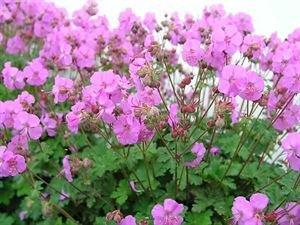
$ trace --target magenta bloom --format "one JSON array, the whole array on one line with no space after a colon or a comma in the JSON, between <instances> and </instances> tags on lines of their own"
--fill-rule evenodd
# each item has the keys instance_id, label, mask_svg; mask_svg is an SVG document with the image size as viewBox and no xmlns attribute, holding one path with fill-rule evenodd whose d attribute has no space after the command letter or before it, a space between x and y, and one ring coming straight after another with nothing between
<instances>
[{"instance_id":1,"label":"magenta bloom","mask_svg":"<svg viewBox=\"0 0 300 225\"><path fill-rule=\"evenodd\" d=\"M8 39L7 43L7 47L6 49L7 53L12 54L17 54L24 53L27 49L26 44L25 46L24 40L19 36L21 35L16 35L13 37Z\"/></svg>"},{"instance_id":2,"label":"magenta bloom","mask_svg":"<svg viewBox=\"0 0 300 225\"><path fill-rule=\"evenodd\" d=\"M189 162L185 162L184 165L189 167L193 167L194 168L198 166L201 162L202 161L205 154L206 150L203 144L201 143L195 143L194 146L193 146L191 151L196 157L193 161Z\"/></svg>"},{"instance_id":3,"label":"magenta bloom","mask_svg":"<svg viewBox=\"0 0 300 225\"><path fill-rule=\"evenodd\" d=\"M137 143L139 140L139 135L141 127L140 123L139 122L134 116L130 115L122 115L113 123L113 127L114 133L115 133L120 144L124 145L133 144Z\"/></svg>"},{"instance_id":4,"label":"magenta bloom","mask_svg":"<svg viewBox=\"0 0 300 225\"><path fill-rule=\"evenodd\" d=\"M24 110L28 110L32 105L35 101L35 100L34 96L30 94L26 91L23 91L19 96L18 94L17 100L22 106Z\"/></svg>"},{"instance_id":5,"label":"magenta bloom","mask_svg":"<svg viewBox=\"0 0 300 225\"><path fill-rule=\"evenodd\" d=\"M28 66L24 68L24 74L27 79L27 83L33 86L40 86L44 84L45 84L49 74L48 70L43 66L40 60L41 59L36 59L31 62L30 62Z\"/></svg>"},{"instance_id":6,"label":"magenta bloom","mask_svg":"<svg viewBox=\"0 0 300 225\"><path fill-rule=\"evenodd\" d=\"M287 159L290 165L291 169L296 171L300 171L300 133L292 132L294 133L289 133L286 137L282 142L282 146L287 155Z\"/></svg>"},{"instance_id":7,"label":"magenta bloom","mask_svg":"<svg viewBox=\"0 0 300 225\"><path fill-rule=\"evenodd\" d=\"M5 62L4 68L2 72L3 80L4 85L9 89L12 90L17 89L21 89L25 87L24 77L23 73L16 68L11 66L11 64L12 63L8 62L6 64Z\"/></svg>"},{"instance_id":8,"label":"magenta bloom","mask_svg":"<svg viewBox=\"0 0 300 225\"><path fill-rule=\"evenodd\" d=\"M26 169L26 163L25 159L22 155L16 154L15 154L11 151L7 150L6 147L2 146L0 146L0 177L16 176L17 175L24 172Z\"/></svg>"},{"instance_id":9,"label":"magenta bloom","mask_svg":"<svg viewBox=\"0 0 300 225\"><path fill-rule=\"evenodd\" d=\"M59 197L59 200L62 201L67 200L65 199L69 198L69 193L66 192L62 189L61 193Z\"/></svg>"},{"instance_id":10,"label":"magenta bloom","mask_svg":"<svg viewBox=\"0 0 300 225\"><path fill-rule=\"evenodd\" d=\"M231 55L232 54L239 49L240 45L242 44L243 38L242 34L240 33L234 25L227 25L223 27L215 27L213 30L212 35L212 39L214 47L214 49L220 52L224 51L229 54Z\"/></svg>"},{"instance_id":11,"label":"magenta bloom","mask_svg":"<svg viewBox=\"0 0 300 225\"><path fill-rule=\"evenodd\" d=\"M216 147L212 147L210 150L210 154L215 155L220 154L221 150L220 152L220 148Z\"/></svg>"},{"instance_id":12,"label":"magenta bloom","mask_svg":"<svg viewBox=\"0 0 300 225\"><path fill-rule=\"evenodd\" d=\"M282 78L280 82L280 84L287 88L291 91L297 93L299 93L300 91L300 64L291 64L287 66L283 72L284 76Z\"/></svg>"},{"instance_id":13,"label":"magenta bloom","mask_svg":"<svg viewBox=\"0 0 300 225\"><path fill-rule=\"evenodd\" d=\"M75 58L76 58L77 66L80 68L89 68L93 66L95 62L95 52L91 47L84 45L80 47L79 48L74 50Z\"/></svg>"},{"instance_id":14,"label":"magenta bloom","mask_svg":"<svg viewBox=\"0 0 300 225\"><path fill-rule=\"evenodd\" d=\"M285 206L284 208L278 208L275 212L277 215L277 223L280 225L295 225L300 224L300 205L295 202L288 202Z\"/></svg>"},{"instance_id":15,"label":"magenta bloom","mask_svg":"<svg viewBox=\"0 0 300 225\"><path fill-rule=\"evenodd\" d=\"M154 219L154 225L181 225L183 221L183 219L181 215L180 215L184 209L184 208L183 204L180 204L175 201L171 199L166 199L163 205L159 204L155 205L152 210L152 216Z\"/></svg>"},{"instance_id":16,"label":"magenta bloom","mask_svg":"<svg viewBox=\"0 0 300 225\"><path fill-rule=\"evenodd\" d=\"M245 79L246 73L244 68L240 66L230 65L226 66L222 70L218 86L218 90L222 93L229 97L234 97L238 95L239 93L239 88L243 79Z\"/></svg>"},{"instance_id":17,"label":"magenta bloom","mask_svg":"<svg viewBox=\"0 0 300 225\"><path fill-rule=\"evenodd\" d=\"M44 131L47 131L48 135L51 137L56 135L56 128L57 124L56 120L48 116L50 115L46 114L41 118L41 122L43 125Z\"/></svg>"},{"instance_id":18,"label":"magenta bloom","mask_svg":"<svg viewBox=\"0 0 300 225\"><path fill-rule=\"evenodd\" d=\"M136 220L133 216L129 215L127 216L118 223L118 225L136 225Z\"/></svg>"},{"instance_id":19,"label":"magenta bloom","mask_svg":"<svg viewBox=\"0 0 300 225\"><path fill-rule=\"evenodd\" d=\"M203 57L204 53L204 50L200 47L201 43L200 40L193 39L189 39L183 46L183 50L182 52L183 60L189 64L191 66L198 66L199 62Z\"/></svg>"},{"instance_id":20,"label":"magenta bloom","mask_svg":"<svg viewBox=\"0 0 300 225\"><path fill-rule=\"evenodd\" d=\"M72 182L73 180L71 170L70 160L70 156L68 155L66 155L63 159L63 170L65 177L68 180L66 181Z\"/></svg>"},{"instance_id":21,"label":"magenta bloom","mask_svg":"<svg viewBox=\"0 0 300 225\"><path fill-rule=\"evenodd\" d=\"M21 135L26 135L32 139L34 140L38 140L41 136L43 131L41 126L40 124L40 120L36 115L27 113L28 112L22 112L18 113L16 118L14 122L14 128L18 131L19 131Z\"/></svg>"},{"instance_id":22,"label":"magenta bloom","mask_svg":"<svg viewBox=\"0 0 300 225\"><path fill-rule=\"evenodd\" d=\"M18 154L25 155L28 150L29 146L28 145L28 138L25 136L19 135L15 135L8 144L7 146L7 150L11 151L16 154Z\"/></svg>"},{"instance_id":23,"label":"magenta bloom","mask_svg":"<svg viewBox=\"0 0 300 225\"><path fill-rule=\"evenodd\" d=\"M171 104L169 111L169 117L168 121L169 125L173 128L175 128L178 122L179 122L178 115L177 116L178 112L178 104L174 103L175 104Z\"/></svg>"},{"instance_id":24,"label":"magenta bloom","mask_svg":"<svg viewBox=\"0 0 300 225\"><path fill-rule=\"evenodd\" d=\"M239 83L239 94L243 99L248 100L254 101L260 99L261 96L264 89L264 81L257 73L252 71L247 71L245 77Z\"/></svg>"},{"instance_id":25,"label":"magenta bloom","mask_svg":"<svg viewBox=\"0 0 300 225\"><path fill-rule=\"evenodd\" d=\"M81 120L80 114L76 114L72 112L69 112L66 116L66 120L68 129L73 133L77 133L79 129L79 127Z\"/></svg>"},{"instance_id":26,"label":"magenta bloom","mask_svg":"<svg viewBox=\"0 0 300 225\"><path fill-rule=\"evenodd\" d=\"M234 199L232 210L234 224L243 225L263 225L263 210L267 207L269 200L267 196L263 194L259 193L256 193L251 196L249 201L244 197L240 196Z\"/></svg>"},{"instance_id":27,"label":"magenta bloom","mask_svg":"<svg viewBox=\"0 0 300 225\"><path fill-rule=\"evenodd\" d=\"M65 78L58 76L56 76L55 79L55 84L53 85L52 92L54 96L54 102L56 103L61 102L65 102L68 98L70 94L73 90L73 82L71 79Z\"/></svg>"}]
</instances>

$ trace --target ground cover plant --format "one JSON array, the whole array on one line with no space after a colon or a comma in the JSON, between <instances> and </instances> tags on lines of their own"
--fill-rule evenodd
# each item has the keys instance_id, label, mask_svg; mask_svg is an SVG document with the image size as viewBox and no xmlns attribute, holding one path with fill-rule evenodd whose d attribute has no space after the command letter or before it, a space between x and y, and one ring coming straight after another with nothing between
<instances>
[{"instance_id":1,"label":"ground cover plant","mask_svg":"<svg viewBox=\"0 0 300 225\"><path fill-rule=\"evenodd\" d=\"M284 39L280 39L275 33L268 37L256 34L250 16L244 13L227 14L221 5L210 6L204 9L202 15L190 15L180 18L178 14L166 15L162 21L158 21L152 12L140 17L128 8L120 14L118 26L110 26L107 18L98 11L96 2L90 1L71 16L64 10L51 3L38 0L1 0L0 8L0 224L69 225L73 224L164 225L219 225L223 224L244 225L277 224L282 225L300 225L300 135L299 130L300 111L298 94L300 90L300 29L296 29Z\"/></svg>"}]
</instances>

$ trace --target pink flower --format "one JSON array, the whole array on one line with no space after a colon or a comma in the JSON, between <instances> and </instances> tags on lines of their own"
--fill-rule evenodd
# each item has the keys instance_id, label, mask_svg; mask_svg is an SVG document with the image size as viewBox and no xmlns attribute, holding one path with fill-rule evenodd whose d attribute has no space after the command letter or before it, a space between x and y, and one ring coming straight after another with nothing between
<instances>
[{"instance_id":1,"label":"pink flower","mask_svg":"<svg viewBox=\"0 0 300 225\"><path fill-rule=\"evenodd\" d=\"M27 211L21 211L19 214L19 218L22 222L24 220L27 213Z\"/></svg>"},{"instance_id":2,"label":"pink flower","mask_svg":"<svg viewBox=\"0 0 300 225\"><path fill-rule=\"evenodd\" d=\"M65 199L69 198L69 193L66 192L62 189L61 193L59 197L59 200L62 201L67 200Z\"/></svg>"},{"instance_id":3,"label":"pink flower","mask_svg":"<svg viewBox=\"0 0 300 225\"><path fill-rule=\"evenodd\" d=\"M51 137L56 135L56 128L57 124L56 120L50 117L49 114L45 114L41 119L41 123L42 123L44 127L44 131L47 131L48 135Z\"/></svg>"},{"instance_id":4,"label":"pink flower","mask_svg":"<svg viewBox=\"0 0 300 225\"><path fill-rule=\"evenodd\" d=\"M278 130L284 131L284 130L292 128L298 124L300 120L300 106L292 104L287 107L286 108L280 115L275 122L273 126L275 128Z\"/></svg>"},{"instance_id":5,"label":"pink flower","mask_svg":"<svg viewBox=\"0 0 300 225\"><path fill-rule=\"evenodd\" d=\"M193 146L191 151L196 157L193 161L189 162L185 162L184 165L189 167L193 167L194 168L198 166L201 162L202 161L205 154L206 150L203 144L201 143L195 143L194 146Z\"/></svg>"},{"instance_id":6,"label":"pink flower","mask_svg":"<svg viewBox=\"0 0 300 225\"><path fill-rule=\"evenodd\" d=\"M56 103L61 102L65 102L69 97L69 96L73 91L73 82L71 79L65 78L58 76L56 76L55 79L55 84L53 85L52 92L54 96L54 102Z\"/></svg>"},{"instance_id":7,"label":"pink flower","mask_svg":"<svg viewBox=\"0 0 300 225\"><path fill-rule=\"evenodd\" d=\"M12 90L17 89L21 89L25 87L24 77L23 73L16 68L11 66L11 62L8 62L4 64L4 68L2 72L3 80L4 85L9 89Z\"/></svg>"},{"instance_id":8,"label":"pink flower","mask_svg":"<svg viewBox=\"0 0 300 225\"><path fill-rule=\"evenodd\" d=\"M73 105L71 109L72 111L68 113L67 112L66 118L67 126L69 130L73 133L77 133L79 129L79 127L81 120L81 114L84 108L85 108L85 104L82 102L77 102L74 106Z\"/></svg>"},{"instance_id":9,"label":"pink flower","mask_svg":"<svg viewBox=\"0 0 300 225\"><path fill-rule=\"evenodd\" d=\"M300 206L298 203L294 202L288 202L285 206L284 208L278 208L275 212L277 215L277 223L280 225L293 225L300 224Z\"/></svg>"},{"instance_id":10,"label":"pink flower","mask_svg":"<svg viewBox=\"0 0 300 225\"><path fill-rule=\"evenodd\" d=\"M282 142L282 146L284 150L287 155L287 159L290 165L291 169L296 171L300 171L300 133L298 133L292 132L294 133L289 133L286 137Z\"/></svg>"},{"instance_id":11,"label":"pink flower","mask_svg":"<svg viewBox=\"0 0 300 225\"><path fill-rule=\"evenodd\" d=\"M296 64L291 64L287 66L283 72L284 76L281 78L280 83L283 87L290 89L288 90L295 93L299 93L300 91L300 64L298 63Z\"/></svg>"},{"instance_id":12,"label":"pink flower","mask_svg":"<svg viewBox=\"0 0 300 225\"><path fill-rule=\"evenodd\" d=\"M26 91L23 91L19 96L18 94L17 100L22 106L25 111L27 111L32 105L35 101L35 100L34 96L30 94Z\"/></svg>"},{"instance_id":13,"label":"pink flower","mask_svg":"<svg viewBox=\"0 0 300 225\"><path fill-rule=\"evenodd\" d=\"M174 103L175 104L171 104L169 111L169 117L168 122L170 126L174 129L178 123L179 121L177 113L178 115L178 104Z\"/></svg>"},{"instance_id":14,"label":"pink flower","mask_svg":"<svg viewBox=\"0 0 300 225\"><path fill-rule=\"evenodd\" d=\"M36 115L27 113L28 112L21 112L19 113L18 113L16 118L14 122L14 128L18 131L19 131L21 135L26 135L32 139L34 140L38 140L41 136L43 131L41 125L40 126L40 121L38 117Z\"/></svg>"},{"instance_id":15,"label":"pink flower","mask_svg":"<svg viewBox=\"0 0 300 225\"><path fill-rule=\"evenodd\" d=\"M189 64L191 66L197 66L199 65L199 61L203 58L204 52L204 51L201 47L200 48L201 44L200 40L192 39L188 39L183 46L182 57L183 55L183 60Z\"/></svg>"},{"instance_id":16,"label":"pink flower","mask_svg":"<svg viewBox=\"0 0 300 225\"><path fill-rule=\"evenodd\" d=\"M129 215L127 216L118 223L118 225L136 225L136 220L133 216Z\"/></svg>"},{"instance_id":17,"label":"pink flower","mask_svg":"<svg viewBox=\"0 0 300 225\"><path fill-rule=\"evenodd\" d=\"M23 72L24 74L27 79L27 83L33 86L39 86L44 85L48 77L49 73L47 69L43 66L40 60L41 59L36 59L31 62L30 62L28 66L26 66Z\"/></svg>"},{"instance_id":18,"label":"pink flower","mask_svg":"<svg viewBox=\"0 0 300 225\"><path fill-rule=\"evenodd\" d=\"M239 97L240 95L242 99L254 101L260 99L261 96L264 89L264 80L255 72L251 71L247 71L244 78L239 83L239 87L238 85L239 91Z\"/></svg>"},{"instance_id":19,"label":"pink flower","mask_svg":"<svg viewBox=\"0 0 300 225\"><path fill-rule=\"evenodd\" d=\"M145 17L143 21L144 25L147 27L150 32L153 32L157 26L157 24L156 20L155 15L154 13L148 13L150 12L146 13Z\"/></svg>"},{"instance_id":20,"label":"pink flower","mask_svg":"<svg viewBox=\"0 0 300 225\"><path fill-rule=\"evenodd\" d=\"M220 154L221 150L220 152L220 148L216 147L212 147L210 150L210 154L213 155L215 155Z\"/></svg>"},{"instance_id":21,"label":"pink flower","mask_svg":"<svg viewBox=\"0 0 300 225\"><path fill-rule=\"evenodd\" d=\"M7 146L7 150L11 151L16 154L25 155L28 150L29 146L28 145L28 138L26 136L20 135L15 135L8 144Z\"/></svg>"},{"instance_id":22,"label":"pink flower","mask_svg":"<svg viewBox=\"0 0 300 225\"><path fill-rule=\"evenodd\" d=\"M252 59L254 59L256 60L260 58L263 53L263 48L265 47L264 38L263 36L251 35L246 35L244 39L241 48L241 52L245 54L244 55Z\"/></svg>"},{"instance_id":23,"label":"pink flower","mask_svg":"<svg viewBox=\"0 0 300 225\"><path fill-rule=\"evenodd\" d=\"M69 112L68 114L67 112L66 118L67 126L69 130L73 133L77 133L79 129L80 121L81 123L81 118L80 114L76 114L73 112Z\"/></svg>"},{"instance_id":24,"label":"pink flower","mask_svg":"<svg viewBox=\"0 0 300 225\"><path fill-rule=\"evenodd\" d=\"M263 225L263 211L267 206L269 202L269 200L267 196L263 194L259 193L256 193L251 196L249 201L244 197L240 196L234 199L232 210L234 224L243 225Z\"/></svg>"},{"instance_id":25,"label":"pink flower","mask_svg":"<svg viewBox=\"0 0 300 225\"><path fill-rule=\"evenodd\" d=\"M234 97L239 94L239 87L242 80L245 79L246 73L244 68L240 66L232 65L227 65L229 66L225 66L222 71L221 74L218 86L218 90L222 93L229 97Z\"/></svg>"},{"instance_id":26,"label":"pink flower","mask_svg":"<svg viewBox=\"0 0 300 225\"><path fill-rule=\"evenodd\" d=\"M242 35L237 29L234 25L226 25L223 27L217 27L213 28L212 37L213 45L215 50L220 52L224 51L230 55L234 54L239 48L242 43L243 39Z\"/></svg>"},{"instance_id":27,"label":"pink flower","mask_svg":"<svg viewBox=\"0 0 300 225\"><path fill-rule=\"evenodd\" d=\"M163 205L159 204L155 205L152 210L152 215L154 219L154 225L181 225L183 221L183 217L179 214L184 210L184 208L183 204L179 204L175 201L171 199L165 199Z\"/></svg>"},{"instance_id":28,"label":"pink flower","mask_svg":"<svg viewBox=\"0 0 300 225\"><path fill-rule=\"evenodd\" d=\"M138 193L139 192L143 192L141 190L137 190L135 186L135 182L134 181L130 181L129 183L131 188L133 191Z\"/></svg>"},{"instance_id":29,"label":"pink flower","mask_svg":"<svg viewBox=\"0 0 300 225\"><path fill-rule=\"evenodd\" d=\"M138 142L139 140L139 135L141 126L139 122L134 116L130 115L121 115L113 124L113 130L117 137L119 143L123 145L134 144Z\"/></svg>"},{"instance_id":30,"label":"pink flower","mask_svg":"<svg viewBox=\"0 0 300 225\"><path fill-rule=\"evenodd\" d=\"M15 119L16 121L17 114L23 110L22 107L22 105L17 101L5 101L7 102L0 103L0 127L4 125L6 129L7 128L13 128L14 124Z\"/></svg>"},{"instance_id":31,"label":"pink flower","mask_svg":"<svg viewBox=\"0 0 300 225\"><path fill-rule=\"evenodd\" d=\"M95 62L95 51L90 47L86 45L84 45L80 47L79 48L74 50L74 55L76 59L77 66L80 68L89 68L93 66Z\"/></svg>"},{"instance_id":32,"label":"pink flower","mask_svg":"<svg viewBox=\"0 0 300 225\"><path fill-rule=\"evenodd\" d=\"M63 170L65 177L66 178L68 182L72 182L73 180L71 170L70 160L70 156L68 155L66 155L63 159Z\"/></svg>"},{"instance_id":33,"label":"pink flower","mask_svg":"<svg viewBox=\"0 0 300 225\"><path fill-rule=\"evenodd\" d=\"M17 175L24 172L26 169L26 163L25 159L22 155L16 154L15 154L11 151L7 150L6 147L2 146L0 146L0 177L16 176Z\"/></svg>"},{"instance_id":34,"label":"pink flower","mask_svg":"<svg viewBox=\"0 0 300 225\"><path fill-rule=\"evenodd\" d=\"M7 43L7 47L6 49L7 53L12 54L17 54L24 53L27 49L27 48L22 38L18 35L17 35L13 37L8 39Z\"/></svg>"}]
</instances>

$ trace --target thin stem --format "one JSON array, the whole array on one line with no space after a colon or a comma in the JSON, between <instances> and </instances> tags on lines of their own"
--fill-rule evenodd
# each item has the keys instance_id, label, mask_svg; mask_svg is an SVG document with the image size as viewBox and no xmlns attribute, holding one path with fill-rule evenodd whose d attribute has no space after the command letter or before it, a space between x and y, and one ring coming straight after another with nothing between
<instances>
[{"instance_id":1,"label":"thin stem","mask_svg":"<svg viewBox=\"0 0 300 225\"><path fill-rule=\"evenodd\" d=\"M204 113L201 117L198 123L198 121L195 122L195 125L196 123L195 127L191 133L190 137L192 137L197 128L197 126L201 124L202 120L203 120L210 109L214 103L216 99L218 96L218 95L216 92L215 95L210 104Z\"/></svg>"},{"instance_id":2,"label":"thin stem","mask_svg":"<svg viewBox=\"0 0 300 225\"><path fill-rule=\"evenodd\" d=\"M179 106L180 104L180 102L176 92L176 90L171 78L171 75L167 67L167 65L164 60L164 57L162 57L162 61L167 73L168 78L171 84L174 95Z\"/></svg>"},{"instance_id":3,"label":"thin stem","mask_svg":"<svg viewBox=\"0 0 300 225\"><path fill-rule=\"evenodd\" d=\"M255 193L259 192L268 187L274 183L278 181L289 174L291 171L290 169L289 171L278 177L274 179L265 185L255 191Z\"/></svg>"},{"instance_id":4,"label":"thin stem","mask_svg":"<svg viewBox=\"0 0 300 225\"><path fill-rule=\"evenodd\" d=\"M144 163L146 175L150 191L152 196L153 196L153 190L151 185L151 181L150 177L148 164L146 156L144 149L144 145L142 145L143 147L142 149L139 147L142 152Z\"/></svg>"},{"instance_id":5,"label":"thin stem","mask_svg":"<svg viewBox=\"0 0 300 225\"><path fill-rule=\"evenodd\" d=\"M243 129L243 131L241 137L232 157L228 166L226 169L224 174L221 180L222 182L223 180L227 174L229 170L230 169L233 162L242 148L242 147L244 143L248 138L248 137L251 133L251 132L254 128L255 125L258 120L264 109L263 107L262 109L253 123L253 124L247 134L246 133L246 129Z\"/></svg>"}]
</instances>

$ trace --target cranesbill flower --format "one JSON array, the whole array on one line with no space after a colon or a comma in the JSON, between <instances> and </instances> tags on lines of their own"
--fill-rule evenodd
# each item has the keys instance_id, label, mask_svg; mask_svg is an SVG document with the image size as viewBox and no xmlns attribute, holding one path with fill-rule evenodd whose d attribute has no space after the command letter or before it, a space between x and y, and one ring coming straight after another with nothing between
<instances>
[{"instance_id":1,"label":"cranesbill flower","mask_svg":"<svg viewBox=\"0 0 300 225\"><path fill-rule=\"evenodd\" d=\"M191 66L198 66L199 62L203 57L204 53L204 51L200 46L202 41L194 39L189 39L191 40L187 40L185 44L183 46L182 57L183 55L183 60L189 64Z\"/></svg>"},{"instance_id":2,"label":"cranesbill flower","mask_svg":"<svg viewBox=\"0 0 300 225\"><path fill-rule=\"evenodd\" d=\"M261 193L255 193L250 197L249 201L244 197L240 196L234 199L232 210L234 224L243 225L263 225L263 211L267 206L269 202L269 200L267 196Z\"/></svg>"},{"instance_id":3,"label":"cranesbill flower","mask_svg":"<svg viewBox=\"0 0 300 225\"><path fill-rule=\"evenodd\" d=\"M221 73L219 82L218 86L218 90L222 93L229 97L234 97L238 95L239 93L239 87L242 80L245 79L246 73L244 68L240 66L233 65L229 65L224 67Z\"/></svg>"},{"instance_id":4,"label":"cranesbill flower","mask_svg":"<svg viewBox=\"0 0 300 225\"><path fill-rule=\"evenodd\" d=\"M16 154L15 154L11 151L7 150L6 147L2 146L0 146L0 177L16 176L17 175L24 172L26 169L26 163L25 159L22 155Z\"/></svg>"},{"instance_id":5,"label":"cranesbill flower","mask_svg":"<svg viewBox=\"0 0 300 225\"><path fill-rule=\"evenodd\" d=\"M59 200L62 201L67 200L65 199L69 198L69 193L65 192L63 188L59 196Z\"/></svg>"},{"instance_id":6,"label":"cranesbill flower","mask_svg":"<svg viewBox=\"0 0 300 225\"><path fill-rule=\"evenodd\" d=\"M16 118L14 121L14 128L18 131L19 131L21 135L26 135L32 139L34 140L38 140L41 136L43 131L41 126L40 124L40 120L36 115L27 113L28 112L22 112L18 113Z\"/></svg>"},{"instance_id":7,"label":"cranesbill flower","mask_svg":"<svg viewBox=\"0 0 300 225\"><path fill-rule=\"evenodd\" d=\"M66 114L66 120L68 129L73 133L77 133L79 129L80 121L81 123L81 118L80 114L77 114L73 112L70 112Z\"/></svg>"},{"instance_id":8,"label":"cranesbill flower","mask_svg":"<svg viewBox=\"0 0 300 225\"><path fill-rule=\"evenodd\" d=\"M213 29L212 36L213 45L215 50L220 52L224 51L230 55L234 54L234 52L238 50L241 44L242 44L243 38L242 34L240 33L234 25L226 25L223 27L216 27Z\"/></svg>"},{"instance_id":9,"label":"cranesbill flower","mask_svg":"<svg viewBox=\"0 0 300 225\"><path fill-rule=\"evenodd\" d=\"M169 111L169 117L168 122L170 126L174 129L178 123L179 122L178 115L178 104L174 103L172 104L171 105Z\"/></svg>"},{"instance_id":10,"label":"cranesbill flower","mask_svg":"<svg viewBox=\"0 0 300 225\"><path fill-rule=\"evenodd\" d=\"M300 224L300 206L298 203L294 202L288 202L285 206L284 208L278 208L275 212L277 215L277 223L280 225L293 225Z\"/></svg>"},{"instance_id":11,"label":"cranesbill flower","mask_svg":"<svg viewBox=\"0 0 300 225\"><path fill-rule=\"evenodd\" d=\"M89 68L93 66L95 62L95 52L93 49L86 45L84 45L80 47L79 48L74 50L74 55L76 59L77 66L80 68Z\"/></svg>"},{"instance_id":12,"label":"cranesbill flower","mask_svg":"<svg viewBox=\"0 0 300 225\"><path fill-rule=\"evenodd\" d=\"M29 146L28 145L28 138L26 136L20 135L15 135L8 144L7 146L7 150L10 151L11 151L16 154L25 155L28 150Z\"/></svg>"},{"instance_id":13,"label":"cranesbill flower","mask_svg":"<svg viewBox=\"0 0 300 225\"><path fill-rule=\"evenodd\" d=\"M220 148L214 146L214 148L213 146L210 150L210 154L215 155L220 154L221 150L220 152Z\"/></svg>"},{"instance_id":14,"label":"cranesbill flower","mask_svg":"<svg viewBox=\"0 0 300 225\"><path fill-rule=\"evenodd\" d=\"M3 82L6 87L11 90L17 89L21 89L25 87L24 77L23 73L16 68L11 66L11 62L8 62L4 64L4 69L2 70Z\"/></svg>"},{"instance_id":15,"label":"cranesbill flower","mask_svg":"<svg viewBox=\"0 0 300 225\"><path fill-rule=\"evenodd\" d=\"M72 182L73 180L71 170L70 160L70 156L68 155L66 155L63 159L63 170L65 177L66 178L68 182Z\"/></svg>"},{"instance_id":16,"label":"cranesbill flower","mask_svg":"<svg viewBox=\"0 0 300 225\"><path fill-rule=\"evenodd\" d=\"M289 89L289 91L291 91L295 93L299 93L300 91L300 64L289 64L291 65L287 65L287 66L283 72L283 75L280 81L280 85L284 86L284 87Z\"/></svg>"},{"instance_id":17,"label":"cranesbill flower","mask_svg":"<svg viewBox=\"0 0 300 225\"><path fill-rule=\"evenodd\" d=\"M40 86L44 84L45 84L49 74L48 70L43 66L40 59L36 59L31 62L30 62L28 66L25 67L23 71L24 75L27 79L27 83L33 86Z\"/></svg>"},{"instance_id":18,"label":"cranesbill flower","mask_svg":"<svg viewBox=\"0 0 300 225\"><path fill-rule=\"evenodd\" d=\"M24 53L27 49L26 44L25 46L24 40L19 36L21 35L16 35L13 37L8 39L7 42L7 47L6 49L7 53L12 54L17 54Z\"/></svg>"},{"instance_id":19,"label":"cranesbill flower","mask_svg":"<svg viewBox=\"0 0 300 225\"><path fill-rule=\"evenodd\" d=\"M244 79L241 79L238 86L239 90L239 97L240 95L243 99L248 100L254 101L260 99L260 96L261 98L264 87L264 81L257 73L252 71L247 71L249 72L246 72Z\"/></svg>"},{"instance_id":20,"label":"cranesbill flower","mask_svg":"<svg viewBox=\"0 0 300 225\"><path fill-rule=\"evenodd\" d=\"M35 100L34 96L30 94L26 91L23 91L19 96L18 94L17 100L22 106L25 111L27 111L32 105L35 101Z\"/></svg>"},{"instance_id":21,"label":"cranesbill flower","mask_svg":"<svg viewBox=\"0 0 300 225\"><path fill-rule=\"evenodd\" d=\"M47 131L48 135L51 137L56 135L56 129L57 123L55 119L50 117L49 114L45 114L41 119L41 123L43 124L44 131Z\"/></svg>"},{"instance_id":22,"label":"cranesbill flower","mask_svg":"<svg viewBox=\"0 0 300 225\"><path fill-rule=\"evenodd\" d=\"M54 102L56 103L61 102L65 102L69 97L73 90L73 82L71 79L65 78L58 76L55 77L55 82L52 89L52 92L54 96Z\"/></svg>"},{"instance_id":23,"label":"cranesbill flower","mask_svg":"<svg viewBox=\"0 0 300 225\"><path fill-rule=\"evenodd\" d=\"M289 133L286 137L282 142L282 146L284 150L287 155L287 159L290 165L291 169L296 171L300 171L300 133L292 132L294 133Z\"/></svg>"},{"instance_id":24,"label":"cranesbill flower","mask_svg":"<svg viewBox=\"0 0 300 225\"><path fill-rule=\"evenodd\" d=\"M180 215L184 209L184 208L183 204L180 204L175 201L171 199L165 199L163 205L159 204L155 205L152 210L151 214L154 219L154 225L181 225L183 221L183 219L181 215Z\"/></svg>"},{"instance_id":25,"label":"cranesbill flower","mask_svg":"<svg viewBox=\"0 0 300 225\"><path fill-rule=\"evenodd\" d=\"M136 225L136 220L133 216L129 215L127 216L118 223L118 225Z\"/></svg>"},{"instance_id":26,"label":"cranesbill flower","mask_svg":"<svg viewBox=\"0 0 300 225\"><path fill-rule=\"evenodd\" d=\"M185 162L184 165L189 167L193 167L194 168L198 166L201 162L202 161L205 154L206 150L203 144L201 143L195 143L194 146L193 146L191 151L196 157L193 161L189 162Z\"/></svg>"},{"instance_id":27,"label":"cranesbill flower","mask_svg":"<svg viewBox=\"0 0 300 225\"><path fill-rule=\"evenodd\" d=\"M141 127L141 126L139 122L134 116L130 115L121 115L113 124L113 130L116 135L118 140L120 144L126 145L129 144L133 144L137 143L139 139L139 135Z\"/></svg>"}]
</instances>

